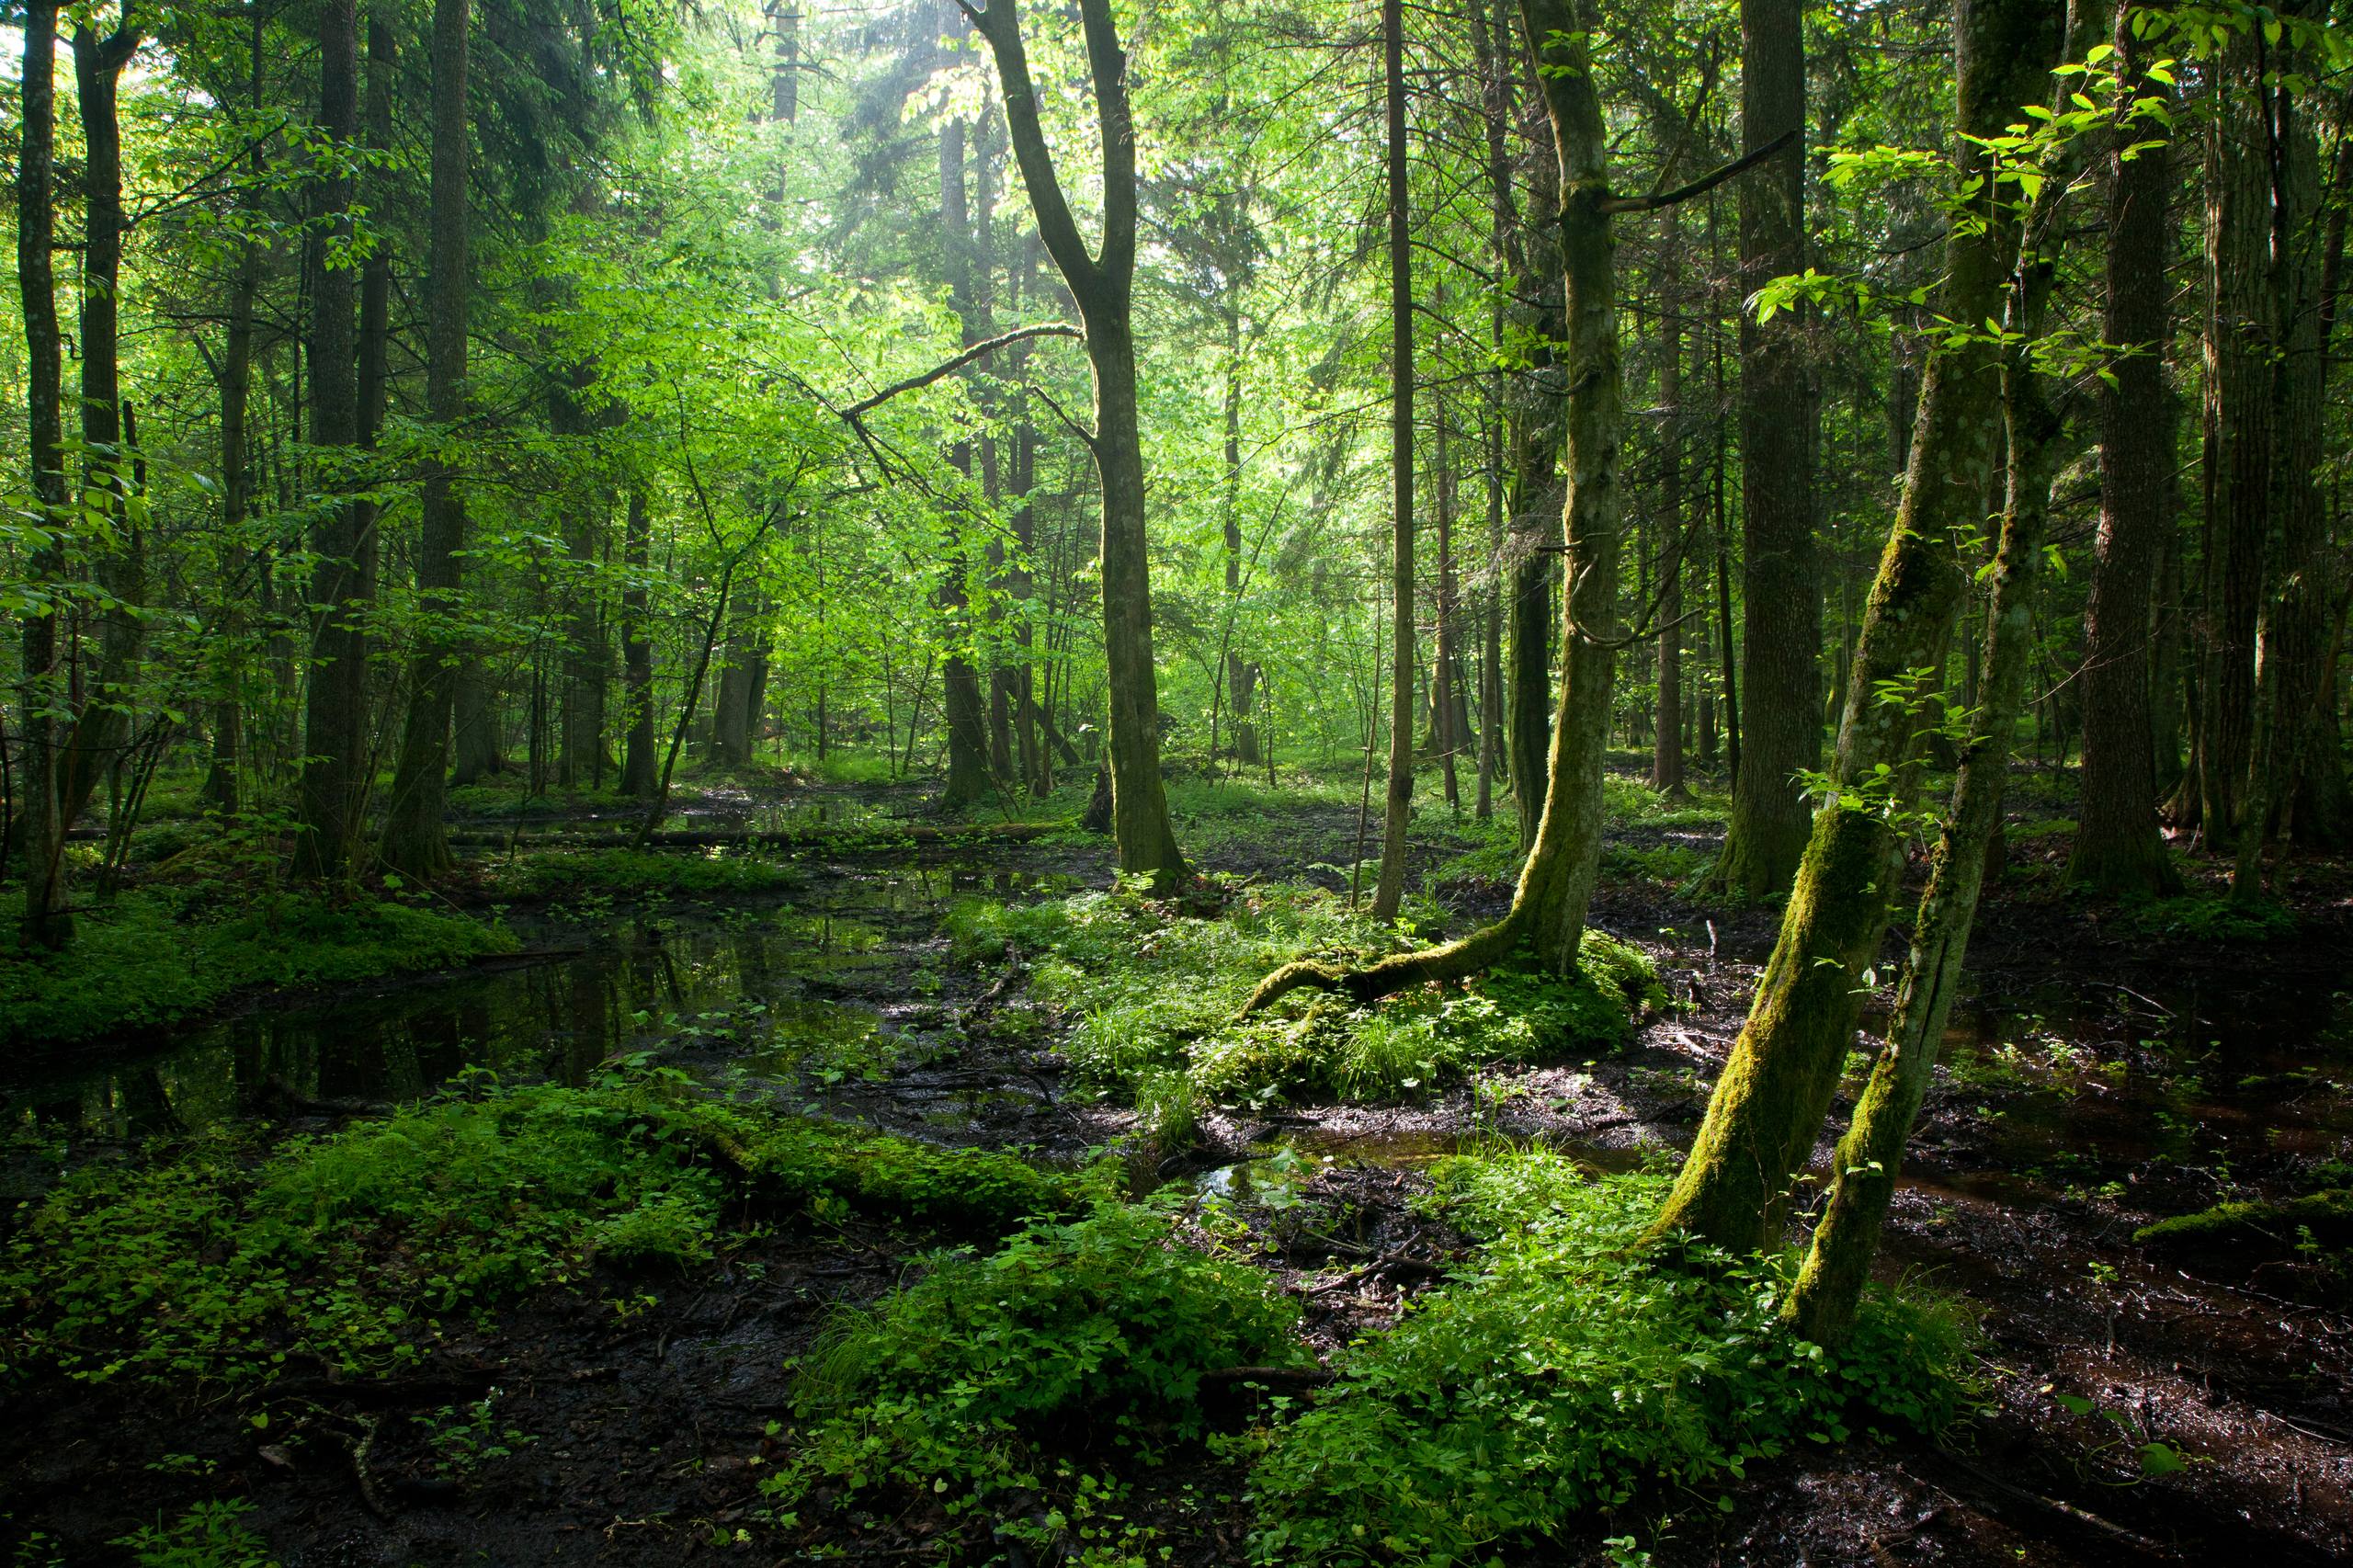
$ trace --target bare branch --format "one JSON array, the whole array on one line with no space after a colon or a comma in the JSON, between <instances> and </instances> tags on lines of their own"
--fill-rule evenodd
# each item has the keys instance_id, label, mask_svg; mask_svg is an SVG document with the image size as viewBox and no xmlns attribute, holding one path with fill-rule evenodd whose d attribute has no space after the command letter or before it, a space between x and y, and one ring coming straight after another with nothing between
<instances>
[{"instance_id":1,"label":"bare branch","mask_svg":"<svg viewBox=\"0 0 2353 1568\"><path fill-rule=\"evenodd\" d=\"M926 373L892 384L842 411L842 417L854 421L892 397L926 387L997 349L1022 341L1043 336L1061 336L1084 339L1082 329L1063 323L1048 323L1019 328L977 344Z\"/></svg>"},{"instance_id":2,"label":"bare branch","mask_svg":"<svg viewBox=\"0 0 2353 1568\"><path fill-rule=\"evenodd\" d=\"M1704 194L1730 179L1770 159L1791 144L1801 133L1794 128L1756 150L1686 185L1670 191L1641 197L1610 196L1598 202L1598 210L1604 213L1648 212L1681 203Z\"/></svg>"}]
</instances>

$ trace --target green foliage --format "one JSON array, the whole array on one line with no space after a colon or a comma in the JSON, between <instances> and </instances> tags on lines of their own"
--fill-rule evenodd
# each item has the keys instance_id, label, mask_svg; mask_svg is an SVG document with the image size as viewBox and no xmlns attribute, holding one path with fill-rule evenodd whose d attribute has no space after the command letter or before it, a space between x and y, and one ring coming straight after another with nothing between
<instances>
[{"instance_id":1,"label":"green foliage","mask_svg":"<svg viewBox=\"0 0 2353 1568\"><path fill-rule=\"evenodd\" d=\"M2136 902L2124 908L2117 923L2125 932L2146 937L2200 942L2261 943L2293 936L2298 923L2292 912L2266 898L2242 899L2224 893L2194 893L2167 899Z\"/></svg>"},{"instance_id":2,"label":"green foliage","mask_svg":"<svg viewBox=\"0 0 2353 1568\"><path fill-rule=\"evenodd\" d=\"M577 1281L596 1263L637 1269L684 1265L712 1254L725 1201L739 1194L837 1213L855 1209L1003 1232L1025 1215L1070 1206L1072 1184L1004 1153L947 1150L692 1096L678 1079L656 1074L577 1089L539 1085L472 1095L479 1084L325 1137L292 1139L263 1155L252 1132L210 1134L150 1166L92 1165L73 1173L28 1214L0 1256L6 1372L19 1376L51 1367L80 1380L194 1378L252 1381L299 1352L356 1375L379 1375L421 1358L451 1313L479 1313L532 1287Z\"/></svg>"},{"instance_id":3,"label":"green foliage","mask_svg":"<svg viewBox=\"0 0 2353 1568\"><path fill-rule=\"evenodd\" d=\"M1342 900L1313 888L1253 889L1215 917L1196 916L1125 891L1024 905L968 903L951 914L950 931L967 958L1010 949L1034 956L1031 989L1077 1017L1065 1050L1090 1081L1133 1089L1162 1074L1181 1073L1199 1095L1227 1104L1277 1094L1383 1097L1426 1092L1486 1061L1528 1061L1614 1046L1626 1037L1629 1011L1657 996L1652 964L1638 949L1596 931L1584 935L1584 972L1572 981L1506 967L1462 985L1424 986L1370 1006L1351 1007L1335 996L1302 993L1247 1020L1234 1017L1256 983L1279 964L1310 954L1358 961L1398 948L1412 936L1347 911Z\"/></svg>"},{"instance_id":4,"label":"green foliage","mask_svg":"<svg viewBox=\"0 0 2353 1568\"><path fill-rule=\"evenodd\" d=\"M216 892L179 897L174 891L130 892L80 917L75 944L61 954L28 954L15 946L13 915L0 910L1 1044L64 1043L138 1027L169 1024L200 1012L231 994L252 987L342 984L391 973L443 968L516 948L511 934L474 920L388 902L332 900L311 893L270 892L237 897L233 912L223 916Z\"/></svg>"},{"instance_id":5,"label":"green foliage","mask_svg":"<svg viewBox=\"0 0 2353 1568\"><path fill-rule=\"evenodd\" d=\"M197 1503L174 1524L144 1527L111 1543L128 1549L139 1568L278 1568L266 1540L244 1521L253 1505L238 1498Z\"/></svg>"},{"instance_id":6,"label":"green foliage","mask_svg":"<svg viewBox=\"0 0 2353 1568\"><path fill-rule=\"evenodd\" d=\"M1653 1483L1703 1488L1799 1441L1843 1441L1853 1424L1938 1427L1960 1410L1968 1325L1949 1302L1875 1295L1849 1347L1836 1356L1795 1338L1778 1317L1789 1261L1663 1256L1640 1243L1668 1183L1663 1175L1589 1179L1562 1155L1538 1151L1441 1162L1435 1203L1487 1245L1479 1274L1439 1290L1397 1329L1358 1349L1331 1392L1279 1435L1254 1477L1270 1517L1256 1543L1260 1562L1486 1562L1500 1544L1546 1539L1580 1516L1622 1505Z\"/></svg>"},{"instance_id":7,"label":"green foliage","mask_svg":"<svg viewBox=\"0 0 2353 1568\"><path fill-rule=\"evenodd\" d=\"M1205 1375L1234 1367L1302 1363L1306 1356L1292 1335L1298 1313L1261 1270L1193 1251L1173 1239L1170 1217L1143 1206L1105 1203L1079 1221L1033 1224L993 1255L944 1254L922 1279L870 1312L846 1312L832 1322L803 1364L794 1397L807 1437L801 1458L769 1488L787 1506L824 1476L856 1489L896 1483L942 1496L953 1515L1008 1489L1036 1488L1041 1449L1076 1456L1121 1450L1148 1460L1206 1431L1200 1398Z\"/></svg>"},{"instance_id":8,"label":"green foliage","mask_svg":"<svg viewBox=\"0 0 2353 1568\"><path fill-rule=\"evenodd\" d=\"M531 898L595 892L617 895L742 895L771 892L795 885L801 879L785 862L755 855L692 851L599 848L531 851L498 864L491 878L494 890L504 898Z\"/></svg>"}]
</instances>

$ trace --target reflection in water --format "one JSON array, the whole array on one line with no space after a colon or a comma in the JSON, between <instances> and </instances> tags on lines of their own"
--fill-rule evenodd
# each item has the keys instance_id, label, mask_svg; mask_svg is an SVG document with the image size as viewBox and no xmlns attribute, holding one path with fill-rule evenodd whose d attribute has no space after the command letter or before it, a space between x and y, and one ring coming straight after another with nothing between
<instances>
[{"instance_id":1,"label":"reflection in water","mask_svg":"<svg viewBox=\"0 0 2353 1568\"><path fill-rule=\"evenodd\" d=\"M269 1006L185 1034L154 1055L23 1085L8 1093L8 1116L122 1142L178 1133L267 1108L276 1096L344 1102L413 1099L470 1070L581 1084L612 1057L669 1040L776 1077L795 1075L814 1053L830 1062L885 1051L877 1003L897 999L890 977L911 942L931 938L952 899L983 892L1003 896L1054 891L1050 880L950 865L914 865L870 876L835 869L816 879L799 906L721 910L715 921L641 915L600 930L591 949L460 971L294 1006Z\"/></svg>"}]
</instances>

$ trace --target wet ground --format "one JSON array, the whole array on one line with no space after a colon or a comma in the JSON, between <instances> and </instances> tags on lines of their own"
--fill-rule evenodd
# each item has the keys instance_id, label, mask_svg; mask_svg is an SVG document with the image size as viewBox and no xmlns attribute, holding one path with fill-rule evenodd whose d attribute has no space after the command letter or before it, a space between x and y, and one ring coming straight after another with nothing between
<instances>
[{"instance_id":1,"label":"wet ground","mask_svg":"<svg viewBox=\"0 0 2353 1568\"><path fill-rule=\"evenodd\" d=\"M1886 1267L1961 1292L1984 1313L1985 1411L1948 1440L1808 1451L1752 1471L1723 1514L1709 1500L1665 1497L1529 1562L1600 1562L1599 1536L1632 1530L1663 1564L2203 1562L2252 1551L2284 1564L2353 1558L2353 1303L2331 1261L2296 1244L2224 1260L2164 1256L2131 1241L2138 1225L2228 1199L2307 1191L2353 1172L2353 1030L2343 904L2325 884L2308 892L2302 937L2240 950L2116 937L2029 896L1989 904L1976 954L1976 994L1956 1019L1892 1220ZM796 887L728 908L587 904L515 915L531 952L463 973L243 1012L100 1068L11 1088L10 1119L67 1133L83 1151L256 1112L318 1128L478 1070L575 1080L638 1051L804 1106L917 1136L1072 1157L1117 1135L1126 1116L1065 1083L1051 1048L1055 1019L1023 997L1019 975L957 964L939 926L958 896L1038 897L1105 878L1097 855L1059 846L993 845L983 850L801 859ZM322 1385L275 1398L277 1443L234 1402L189 1404L159 1432L140 1394L40 1389L9 1396L0 1449L8 1515L85 1543L205 1495L249 1495L285 1563L663 1562L722 1548L753 1519L783 1364L833 1304L887 1291L922 1238L776 1216L721 1278L607 1283L507 1313L497 1335L449 1344L419 1377L362 1395ZM1460 1244L1405 1206L1430 1159L1472 1140L1546 1141L1607 1169L1674 1156L1697 1125L1772 935L1769 916L1711 915L1655 884L1608 887L1596 922L1654 950L1677 1002L1616 1056L1495 1072L1425 1105L1300 1108L1268 1119L1211 1118L1204 1151L1163 1171L1251 1227L1324 1349L1392 1322ZM1241 1561L1240 1472L1207 1468L1152 1478L1140 1503L1190 1563ZM1348 858L1355 814L1314 806L1225 858L1243 871ZM847 1540L835 1527L792 1537L783 1560L938 1560L919 1511ZM896 820L897 803L862 797L794 806L834 821ZM476 1424L522 1434L496 1459L453 1462ZM1495 888L1449 887L1467 921L1495 903ZM726 823L801 820L753 801ZM368 1434L367 1486L348 1459Z\"/></svg>"}]
</instances>

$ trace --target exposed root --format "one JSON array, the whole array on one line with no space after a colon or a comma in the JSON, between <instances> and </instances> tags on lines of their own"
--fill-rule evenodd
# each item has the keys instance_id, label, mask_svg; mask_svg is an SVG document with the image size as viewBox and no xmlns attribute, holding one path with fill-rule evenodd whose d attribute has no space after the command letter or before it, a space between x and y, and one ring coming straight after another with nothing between
<instances>
[{"instance_id":1,"label":"exposed root","mask_svg":"<svg viewBox=\"0 0 2353 1568\"><path fill-rule=\"evenodd\" d=\"M1260 982L1236 1016L1245 1018L1263 1011L1290 992L1302 988L1343 994L1360 1005L1423 983L1458 980L1486 971L1510 953L1520 940L1520 927L1514 915L1451 942L1383 958L1360 968L1351 968L1319 960L1301 960L1280 967Z\"/></svg>"}]
</instances>

